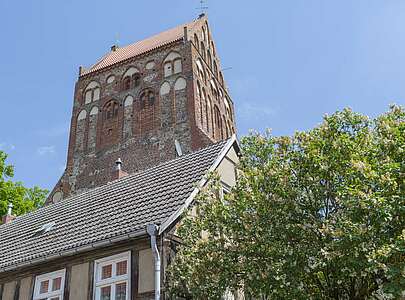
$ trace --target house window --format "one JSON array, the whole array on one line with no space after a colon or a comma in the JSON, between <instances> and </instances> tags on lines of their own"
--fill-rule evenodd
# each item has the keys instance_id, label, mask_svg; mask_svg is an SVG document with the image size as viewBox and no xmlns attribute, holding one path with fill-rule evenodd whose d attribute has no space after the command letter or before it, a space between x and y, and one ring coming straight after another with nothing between
<instances>
[{"instance_id":1,"label":"house window","mask_svg":"<svg viewBox=\"0 0 405 300\"><path fill-rule=\"evenodd\" d=\"M34 289L33 300L63 300L63 293L64 289L65 277L66 270L64 269L58 271L37 276L35 280L35 285Z\"/></svg>"},{"instance_id":2,"label":"house window","mask_svg":"<svg viewBox=\"0 0 405 300\"><path fill-rule=\"evenodd\" d=\"M95 300L128 300L130 291L129 289L130 281L129 282L130 274L130 252L127 252L101 259L95 262Z\"/></svg>"}]
</instances>

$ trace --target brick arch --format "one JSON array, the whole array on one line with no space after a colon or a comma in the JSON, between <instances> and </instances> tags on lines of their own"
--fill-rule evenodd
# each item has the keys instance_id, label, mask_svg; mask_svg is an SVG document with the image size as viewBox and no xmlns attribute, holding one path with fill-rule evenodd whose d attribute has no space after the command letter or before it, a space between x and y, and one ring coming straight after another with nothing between
<instances>
[{"instance_id":1,"label":"brick arch","mask_svg":"<svg viewBox=\"0 0 405 300\"><path fill-rule=\"evenodd\" d=\"M111 99L106 102L103 106L99 120L101 120L100 133L101 131L99 142L102 147L114 144L119 140L121 132L119 129L120 119L119 113L120 109L119 101L115 99Z\"/></svg>"},{"instance_id":2,"label":"brick arch","mask_svg":"<svg viewBox=\"0 0 405 300\"><path fill-rule=\"evenodd\" d=\"M124 91L130 90L130 89L138 87L141 83L141 74L142 74L139 68L133 65L131 65L127 67L125 71L121 77L121 90Z\"/></svg>"},{"instance_id":3,"label":"brick arch","mask_svg":"<svg viewBox=\"0 0 405 300\"><path fill-rule=\"evenodd\" d=\"M78 113L76 117L75 138L75 150L80 152L85 150L85 139L87 120L88 114L86 110L84 109Z\"/></svg>"},{"instance_id":4,"label":"brick arch","mask_svg":"<svg viewBox=\"0 0 405 300\"><path fill-rule=\"evenodd\" d=\"M163 77L168 77L172 75L177 74L182 72L182 57L180 53L176 51L171 50L165 57L163 60L162 64L163 68Z\"/></svg>"},{"instance_id":5,"label":"brick arch","mask_svg":"<svg viewBox=\"0 0 405 300\"><path fill-rule=\"evenodd\" d=\"M136 102L135 109L136 107L137 121L137 126L139 134L144 134L156 129L156 117L158 110L159 105L157 99L158 99L156 91L150 88L146 88L139 92Z\"/></svg>"},{"instance_id":6,"label":"brick arch","mask_svg":"<svg viewBox=\"0 0 405 300\"><path fill-rule=\"evenodd\" d=\"M98 80L92 79L85 85L85 86L82 92L82 103L87 104L91 103L100 99L102 90L102 86L100 82Z\"/></svg>"}]
</instances>

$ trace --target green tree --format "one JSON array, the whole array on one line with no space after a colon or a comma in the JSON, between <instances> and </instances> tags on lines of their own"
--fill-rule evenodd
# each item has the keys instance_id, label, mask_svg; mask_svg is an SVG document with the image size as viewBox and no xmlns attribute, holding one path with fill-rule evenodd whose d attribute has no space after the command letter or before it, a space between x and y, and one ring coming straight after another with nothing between
<instances>
[{"instance_id":1,"label":"green tree","mask_svg":"<svg viewBox=\"0 0 405 300\"><path fill-rule=\"evenodd\" d=\"M14 182L10 180L14 175L14 166L6 164L7 154L0 150L0 216L7 214L7 207L9 203L13 203L13 215L20 215L36 209L41 206L44 202L49 191L37 187L29 188L24 187L21 182Z\"/></svg>"},{"instance_id":2,"label":"green tree","mask_svg":"<svg viewBox=\"0 0 405 300\"><path fill-rule=\"evenodd\" d=\"M182 241L168 275L169 281L168 288L172 296L197 299L219 299L228 291L243 291L248 299L357 299L399 299L405 290L405 195L404 191L405 163L405 113L402 107L392 106L388 112L372 120L348 109L324 117L322 124L309 131L296 133L292 136L274 137L269 132L264 135L253 134L241 140L243 156L240 163L238 183L229 194L221 197L219 180L211 180L209 185L199 196L195 204L197 216L185 215L178 231Z\"/></svg>"}]
</instances>

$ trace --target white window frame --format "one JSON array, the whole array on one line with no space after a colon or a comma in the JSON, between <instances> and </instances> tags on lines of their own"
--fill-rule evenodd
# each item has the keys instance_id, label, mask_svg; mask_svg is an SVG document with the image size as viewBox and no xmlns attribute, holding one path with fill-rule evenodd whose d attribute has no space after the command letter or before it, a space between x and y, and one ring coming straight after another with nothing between
<instances>
[{"instance_id":1,"label":"white window frame","mask_svg":"<svg viewBox=\"0 0 405 300\"><path fill-rule=\"evenodd\" d=\"M115 300L115 285L121 283L126 282L126 300L130 300L130 296L131 274L131 251L126 252L111 256L96 260L94 266L94 300L99 300L101 296L101 288L107 286L111 286L111 300ZM116 276L116 264L122 261L127 259L127 274L118 276ZM101 279L102 267L111 264L112 266L112 277L107 279Z\"/></svg>"},{"instance_id":2,"label":"white window frame","mask_svg":"<svg viewBox=\"0 0 405 300\"><path fill-rule=\"evenodd\" d=\"M56 271L36 276L34 289L33 300L40 299L47 299L47 300L51 299L55 297L59 297L60 300L63 300L64 292L66 269ZM46 293L40 294L40 290L41 282L45 280L49 280L49 289L52 289L51 285L53 284L53 279L59 278L57 277L61 277L61 286L59 290L55 291L51 291Z\"/></svg>"}]
</instances>

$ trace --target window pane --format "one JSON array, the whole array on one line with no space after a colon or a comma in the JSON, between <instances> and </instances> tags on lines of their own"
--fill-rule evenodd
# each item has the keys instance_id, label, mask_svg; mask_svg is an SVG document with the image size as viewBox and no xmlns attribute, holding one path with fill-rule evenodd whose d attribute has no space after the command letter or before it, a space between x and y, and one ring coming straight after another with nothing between
<instances>
[{"instance_id":1,"label":"window pane","mask_svg":"<svg viewBox=\"0 0 405 300\"><path fill-rule=\"evenodd\" d=\"M125 282L116 285L116 293L115 300L126 300L126 284Z\"/></svg>"},{"instance_id":2,"label":"window pane","mask_svg":"<svg viewBox=\"0 0 405 300\"><path fill-rule=\"evenodd\" d=\"M61 298L57 297L52 297L54 298L50 298L50 300L59 300Z\"/></svg>"},{"instance_id":3,"label":"window pane","mask_svg":"<svg viewBox=\"0 0 405 300\"><path fill-rule=\"evenodd\" d=\"M112 274L112 265L107 265L102 267L102 274L101 279L111 278Z\"/></svg>"},{"instance_id":4,"label":"window pane","mask_svg":"<svg viewBox=\"0 0 405 300\"><path fill-rule=\"evenodd\" d=\"M118 262L116 266L116 274L117 276L122 275L128 274L127 273L127 261L121 261L123 262Z\"/></svg>"},{"instance_id":5,"label":"window pane","mask_svg":"<svg viewBox=\"0 0 405 300\"><path fill-rule=\"evenodd\" d=\"M49 282L47 279L46 281L42 281L40 285L40 294L47 293L48 291L49 286Z\"/></svg>"},{"instance_id":6,"label":"window pane","mask_svg":"<svg viewBox=\"0 0 405 300\"><path fill-rule=\"evenodd\" d=\"M60 277L53 279L52 287L52 291L55 291L60 290L61 286L61 277Z\"/></svg>"},{"instance_id":7,"label":"window pane","mask_svg":"<svg viewBox=\"0 0 405 300\"><path fill-rule=\"evenodd\" d=\"M111 286L105 286L107 287L102 287L101 290L100 300L110 300L111 298Z\"/></svg>"}]
</instances>

